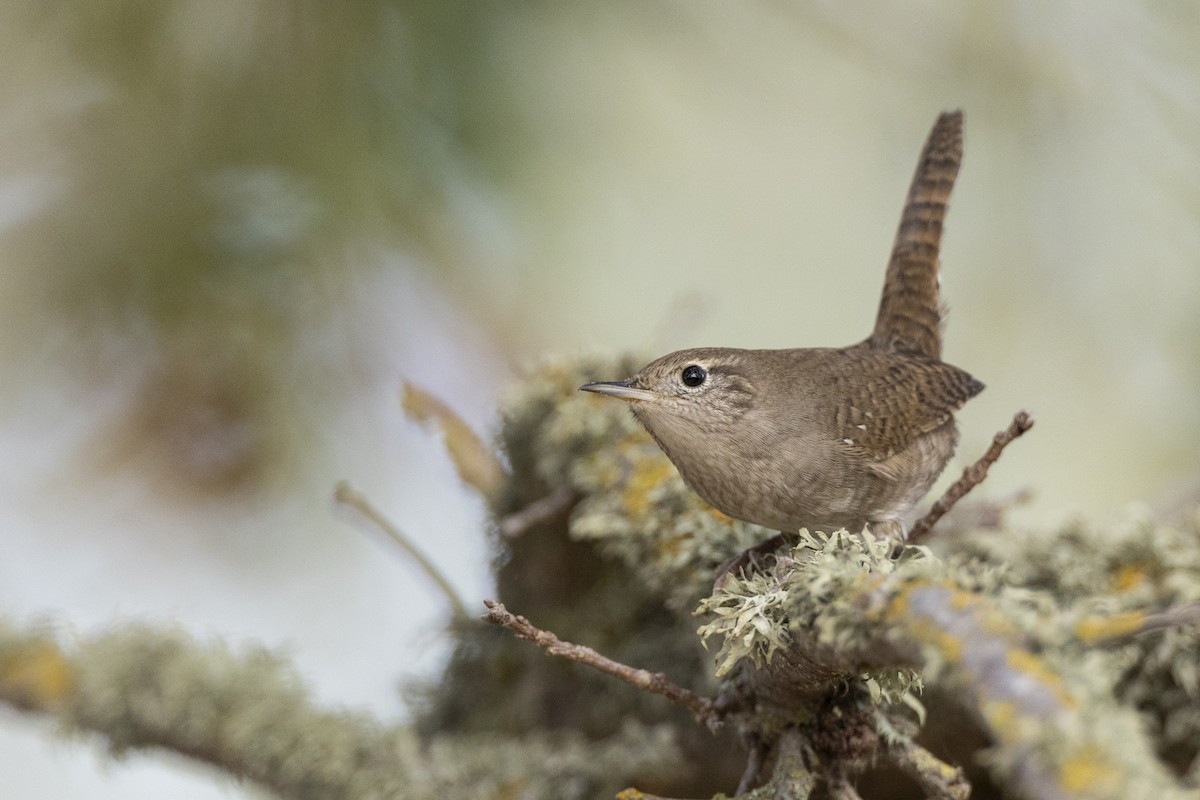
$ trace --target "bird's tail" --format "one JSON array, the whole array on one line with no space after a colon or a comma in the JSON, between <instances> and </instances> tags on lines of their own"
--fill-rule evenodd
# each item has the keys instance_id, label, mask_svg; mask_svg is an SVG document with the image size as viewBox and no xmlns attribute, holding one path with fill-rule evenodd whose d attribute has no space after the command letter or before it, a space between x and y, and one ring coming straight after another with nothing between
<instances>
[{"instance_id":1,"label":"bird's tail","mask_svg":"<svg viewBox=\"0 0 1200 800\"><path fill-rule=\"evenodd\" d=\"M887 271L875 328L867 343L872 348L906 353L932 359L940 359L942 310L939 286L939 251L944 219L949 199L963 155L963 115L960 110L940 114L928 137L915 171L896 237Z\"/></svg>"}]
</instances>

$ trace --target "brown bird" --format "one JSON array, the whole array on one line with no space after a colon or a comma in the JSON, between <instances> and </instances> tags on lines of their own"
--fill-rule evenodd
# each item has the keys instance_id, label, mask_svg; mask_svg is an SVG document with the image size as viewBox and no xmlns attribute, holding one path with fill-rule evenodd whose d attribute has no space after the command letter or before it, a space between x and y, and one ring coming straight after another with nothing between
<instances>
[{"instance_id":1,"label":"brown bird","mask_svg":"<svg viewBox=\"0 0 1200 800\"><path fill-rule=\"evenodd\" d=\"M904 541L903 515L928 491L953 454L958 436L953 413L984 387L972 375L940 360L943 312L939 289L939 249L946 206L962 159L962 114L956 110L939 116L920 155L891 255L875 327L867 340L844 348L759 349L701 348L677 351L653 361L627 381L586 383L580 389L624 399L692 489L713 506L732 517L784 532L806 528L859 530L868 523L874 534Z\"/></svg>"}]
</instances>

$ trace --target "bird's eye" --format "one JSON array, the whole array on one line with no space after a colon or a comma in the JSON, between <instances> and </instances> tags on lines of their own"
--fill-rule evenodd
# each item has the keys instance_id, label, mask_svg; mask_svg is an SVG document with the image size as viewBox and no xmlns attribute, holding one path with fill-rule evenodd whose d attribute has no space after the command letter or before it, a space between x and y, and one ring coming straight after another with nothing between
<instances>
[{"instance_id":1,"label":"bird's eye","mask_svg":"<svg viewBox=\"0 0 1200 800\"><path fill-rule=\"evenodd\" d=\"M681 377L684 384L690 387L697 387L704 383L707 376L706 371L698 365L689 365L682 370Z\"/></svg>"}]
</instances>

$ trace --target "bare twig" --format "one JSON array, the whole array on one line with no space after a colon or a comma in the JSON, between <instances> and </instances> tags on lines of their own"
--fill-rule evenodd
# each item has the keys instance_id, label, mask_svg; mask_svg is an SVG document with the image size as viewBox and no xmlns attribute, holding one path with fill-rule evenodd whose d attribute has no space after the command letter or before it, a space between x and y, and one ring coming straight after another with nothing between
<instances>
[{"instance_id":1,"label":"bare twig","mask_svg":"<svg viewBox=\"0 0 1200 800\"><path fill-rule=\"evenodd\" d=\"M888 743L886 747L888 758L900 769L917 782L929 800L966 800L970 797L971 787L960 768L954 767L940 760L927 750L909 739L904 738Z\"/></svg>"},{"instance_id":2,"label":"bare twig","mask_svg":"<svg viewBox=\"0 0 1200 800\"><path fill-rule=\"evenodd\" d=\"M499 522L499 531L504 538L517 538L526 532L529 528L553 518L576 503L580 496L578 492L568 487L562 487L531 503L522 509L503 517Z\"/></svg>"},{"instance_id":3,"label":"bare twig","mask_svg":"<svg viewBox=\"0 0 1200 800\"><path fill-rule=\"evenodd\" d=\"M438 588L446 598L456 619L463 620L468 616L465 604L445 575L415 545L412 541L368 501L365 497L343 480L335 488L334 496L337 503L358 512L399 546L404 552Z\"/></svg>"},{"instance_id":4,"label":"bare twig","mask_svg":"<svg viewBox=\"0 0 1200 800\"><path fill-rule=\"evenodd\" d=\"M1132 633L1139 634L1172 627L1200 624L1200 603L1192 603L1164 611L1160 613L1147 615L1139 628Z\"/></svg>"},{"instance_id":5,"label":"bare twig","mask_svg":"<svg viewBox=\"0 0 1200 800\"><path fill-rule=\"evenodd\" d=\"M916 543L927 536L935 524L961 499L986 478L990 466L996 462L1006 446L1029 430L1035 424L1030 412L1023 410L1016 414L1008 427L1003 431L997 433L988 449L980 459L966 468L959 480L952 484L932 507L913 527L908 536L908 543Z\"/></svg>"},{"instance_id":6,"label":"bare twig","mask_svg":"<svg viewBox=\"0 0 1200 800\"><path fill-rule=\"evenodd\" d=\"M580 662L620 679L644 691L661 695L692 712L697 721L714 731L720 727L721 717L715 710L713 702L671 682L665 674L631 667L612 660L585 646L562 641L555 634L538 628L522 616L512 614L498 601L484 600L488 612L484 618L488 622L506 627L514 631L518 637L530 641L543 648L549 654Z\"/></svg>"},{"instance_id":7,"label":"bare twig","mask_svg":"<svg viewBox=\"0 0 1200 800\"><path fill-rule=\"evenodd\" d=\"M1080 620L1075 626L1075 634L1081 640L1089 644L1100 644L1120 641L1129 637L1153 631L1182 626L1200 624L1200 603L1189 603L1157 613L1130 612L1104 617L1091 617Z\"/></svg>"}]
</instances>

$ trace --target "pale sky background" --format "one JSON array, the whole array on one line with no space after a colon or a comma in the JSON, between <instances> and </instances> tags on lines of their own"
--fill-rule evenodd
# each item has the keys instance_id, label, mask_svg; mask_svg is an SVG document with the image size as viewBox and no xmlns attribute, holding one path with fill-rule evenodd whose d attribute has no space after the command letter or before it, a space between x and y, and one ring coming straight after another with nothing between
<instances>
[{"instance_id":1,"label":"pale sky background","mask_svg":"<svg viewBox=\"0 0 1200 800\"><path fill-rule=\"evenodd\" d=\"M366 4L351 20L275 2L165 5L156 13L109 1L48 10L24 1L0 9L0 314L0 497L0 614L19 625L44 618L83 636L134 619L288 652L323 705L366 708L391 721L406 714L397 687L405 675L434 674L447 649L445 606L410 563L331 507L333 484L347 478L423 545L472 605L490 595L483 504L459 483L437 439L401 417L396 395L402 379L423 384L486 434L502 389L544 355L600 350L844 345L868 334L906 187L924 136L941 109L966 110L966 151L943 246L947 357L989 387L960 414L960 468L1023 406L1036 412L1037 428L1005 454L984 488L995 495L1030 485L1038 498L1018 523L1047 526L1078 513L1097 519L1200 486L1200 17L1190 4L1016 1L994 3L670 2L464 6ZM240 798L254 795L201 767L149 753L112 763L92 743L59 739L44 721L0 712L0 784L12 798Z\"/></svg>"}]
</instances>

